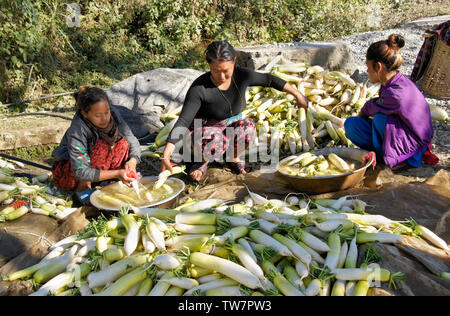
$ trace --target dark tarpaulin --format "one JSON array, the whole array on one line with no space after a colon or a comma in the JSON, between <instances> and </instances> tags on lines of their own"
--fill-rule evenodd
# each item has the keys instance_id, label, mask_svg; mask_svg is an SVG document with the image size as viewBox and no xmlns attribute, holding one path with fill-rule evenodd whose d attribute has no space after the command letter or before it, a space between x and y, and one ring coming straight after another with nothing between
<instances>
[{"instance_id":1,"label":"dark tarpaulin","mask_svg":"<svg viewBox=\"0 0 450 316\"><path fill-rule=\"evenodd\" d=\"M381 169L374 173L369 171L366 178L358 187L344 191L318 195L313 197L336 199L345 195L356 195L371 206L366 208L366 213L383 215L393 220L404 220L411 217L421 224L432 230L449 244L450 238L450 173L444 170L439 171L436 175L424 182L411 182L410 178L392 174L391 170ZM383 258L379 265L393 272L403 272L406 276L406 282L400 282L397 290L388 287L387 283L383 283L382 288L371 291L372 295L386 295L409 296L413 295L446 296L450 295L450 281L437 277L441 272L450 272L450 253L434 246L424 240L411 237L405 237L402 243L397 245L381 244L375 245ZM197 191L190 194L189 197L203 199L212 197L239 202L248 194L244 182L251 191L269 198L283 198L290 193L298 193L291 189L286 181L276 173L262 173L257 171L244 176L236 176L219 169L212 169L208 174L208 185ZM359 263L363 262L361 250ZM385 183L380 186L376 183Z\"/></svg>"}]
</instances>

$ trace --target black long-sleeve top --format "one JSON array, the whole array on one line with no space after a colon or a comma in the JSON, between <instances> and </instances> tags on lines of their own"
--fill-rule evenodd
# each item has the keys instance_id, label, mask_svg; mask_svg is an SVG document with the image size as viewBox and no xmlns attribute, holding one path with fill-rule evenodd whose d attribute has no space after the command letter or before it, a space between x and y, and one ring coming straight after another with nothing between
<instances>
[{"instance_id":1,"label":"black long-sleeve top","mask_svg":"<svg viewBox=\"0 0 450 316\"><path fill-rule=\"evenodd\" d=\"M256 86L271 87L280 91L283 91L286 81L267 73L260 73L247 68L236 67L233 74L234 83L232 82L228 90L219 90L214 84L211 79L211 72L207 72L199 77L193 82L186 95L181 113L172 131L176 130L177 127L182 127L189 128L195 117L196 118L223 120L239 114L246 108L245 93L248 86ZM176 143L179 139L172 137L173 131L167 141L171 143Z\"/></svg>"}]
</instances>

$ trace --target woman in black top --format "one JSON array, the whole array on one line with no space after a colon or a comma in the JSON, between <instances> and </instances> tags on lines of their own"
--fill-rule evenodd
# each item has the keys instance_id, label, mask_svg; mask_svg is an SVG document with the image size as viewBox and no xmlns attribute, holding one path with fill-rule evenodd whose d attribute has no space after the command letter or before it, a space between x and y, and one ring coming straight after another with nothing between
<instances>
[{"instance_id":1,"label":"woman in black top","mask_svg":"<svg viewBox=\"0 0 450 316\"><path fill-rule=\"evenodd\" d=\"M201 146L203 152L208 151L216 158L224 153L232 141L235 147L232 165L238 173L245 174L246 170L245 163L240 161L239 157L242 152L236 151L238 140L244 140L246 147L254 140L255 124L251 119L242 117L242 113L246 106L245 91L248 86L258 86L271 87L292 94L295 98L298 106L307 108L308 102L306 98L286 81L267 73L261 73L245 68L235 67L236 51L227 41L217 41L210 44L206 50L206 58L211 70L202 75L193 82L187 93L180 116L173 129L167 143L162 160L161 172L167 169L172 170L170 160L179 137L174 137L180 134L180 128L189 129L190 132L194 131L194 144ZM193 165L189 176L198 181L206 175L208 162L212 160L202 153L202 162ZM201 119L202 125L198 133L203 132L199 135L193 127L193 123L196 118ZM225 127L233 127L235 132L232 139L225 134Z\"/></svg>"}]
</instances>

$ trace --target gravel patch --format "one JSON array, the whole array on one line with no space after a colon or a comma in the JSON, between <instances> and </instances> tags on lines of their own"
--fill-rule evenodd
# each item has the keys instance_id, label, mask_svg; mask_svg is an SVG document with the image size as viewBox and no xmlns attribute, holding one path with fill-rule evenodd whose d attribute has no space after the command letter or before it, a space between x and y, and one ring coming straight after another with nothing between
<instances>
[{"instance_id":1,"label":"gravel patch","mask_svg":"<svg viewBox=\"0 0 450 316\"><path fill-rule=\"evenodd\" d=\"M379 31L360 33L342 38L341 40L350 46L351 51L356 64L356 72L353 76L359 81L363 81L368 80L365 61L365 56L368 46L374 42L387 39L389 35L394 33L402 35L405 39L405 47L403 47L401 52L403 59L403 63L400 69L405 75L410 76L414 66L416 59L424 40L423 35L425 30L432 26L430 25L416 24L412 22L404 25L397 28ZM450 100L430 98L426 96L428 101L444 107L449 111ZM446 16L447 18L442 17L442 21L450 20L450 16Z\"/></svg>"}]
</instances>

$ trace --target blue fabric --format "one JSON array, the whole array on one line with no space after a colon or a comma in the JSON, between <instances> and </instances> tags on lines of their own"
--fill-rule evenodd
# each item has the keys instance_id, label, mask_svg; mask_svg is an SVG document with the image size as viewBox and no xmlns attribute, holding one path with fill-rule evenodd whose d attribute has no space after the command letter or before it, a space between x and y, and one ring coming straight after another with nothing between
<instances>
[{"instance_id":1,"label":"blue fabric","mask_svg":"<svg viewBox=\"0 0 450 316\"><path fill-rule=\"evenodd\" d=\"M240 114L233 116L229 118L225 119L226 125L228 126L232 124L237 121L241 120L245 117L243 117L243 113L241 112Z\"/></svg>"},{"instance_id":2,"label":"blue fabric","mask_svg":"<svg viewBox=\"0 0 450 316\"><path fill-rule=\"evenodd\" d=\"M406 160L407 163L413 167L420 167L422 164L422 159L423 155L428 149L428 147L424 149L424 150L417 153L413 156Z\"/></svg>"},{"instance_id":3,"label":"blue fabric","mask_svg":"<svg viewBox=\"0 0 450 316\"><path fill-rule=\"evenodd\" d=\"M376 114L373 120L366 117L350 117L346 119L345 124L345 131L347 136L354 144L363 149L370 151L375 151L379 155L383 155L383 145L384 131L387 120L387 115L381 114Z\"/></svg>"},{"instance_id":4,"label":"blue fabric","mask_svg":"<svg viewBox=\"0 0 450 316\"><path fill-rule=\"evenodd\" d=\"M387 121L388 115L380 113L376 113L373 119L359 116L357 117L351 117L347 118L344 124L346 135L354 144L363 149L376 152L379 157L384 157L383 148L384 133ZM422 155L426 152L427 148L422 151L417 153L405 161L413 167L420 167L422 164Z\"/></svg>"}]
</instances>

